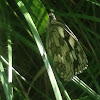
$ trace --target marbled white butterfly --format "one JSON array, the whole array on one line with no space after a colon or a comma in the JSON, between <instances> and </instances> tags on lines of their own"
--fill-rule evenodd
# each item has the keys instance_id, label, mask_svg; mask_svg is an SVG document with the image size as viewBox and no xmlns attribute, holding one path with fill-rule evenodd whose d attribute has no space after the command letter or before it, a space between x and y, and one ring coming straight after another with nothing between
<instances>
[{"instance_id":1,"label":"marbled white butterfly","mask_svg":"<svg viewBox=\"0 0 100 100\"><path fill-rule=\"evenodd\" d=\"M88 64L87 58L84 51L83 50L77 38L69 28L68 26L61 23L57 21L54 14L52 13L50 13L49 16L50 19L49 24L47 29L46 44L47 53L53 58L54 62L54 68L60 77L60 78L64 78L62 79L69 81L76 75L80 73L87 68L87 62Z\"/></svg>"}]
</instances>

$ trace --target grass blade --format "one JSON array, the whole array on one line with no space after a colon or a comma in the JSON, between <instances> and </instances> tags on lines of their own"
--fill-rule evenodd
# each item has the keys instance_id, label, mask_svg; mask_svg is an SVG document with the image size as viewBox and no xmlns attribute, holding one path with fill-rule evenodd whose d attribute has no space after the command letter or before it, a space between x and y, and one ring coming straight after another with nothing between
<instances>
[{"instance_id":1,"label":"grass blade","mask_svg":"<svg viewBox=\"0 0 100 100\"><path fill-rule=\"evenodd\" d=\"M45 64L49 77L54 91L55 96L57 100L62 100L62 97L59 89L55 78L51 67L49 62L47 56L46 52L44 48L41 40L37 30L34 23L33 23L32 19L27 10L22 1L16 0L17 4L22 12L31 30L36 42L39 49L41 55Z\"/></svg>"},{"instance_id":2,"label":"grass blade","mask_svg":"<svg viewBox=\"0 0 100 100\"><path fill-rule=\"evenodd\" d=\"M78 85L89 94L95 99L98 100L100 100L100 95L99 95L87 85L81 80L76 76L72 79L73 81L74 82Z\"/></svg>"},{"instance_id":3,"label":"grass blade","mask_svg":"<svg viewBox=\"0 0 100 100\"><path fill-rule=\"evenodd\" d=\"M8 85L7 78L5 74L3 66L1 60L0 61L0 78L4 89L7 100L11 100L10 97L10 95L8 91Z\"/></svg>"}]
</instances>

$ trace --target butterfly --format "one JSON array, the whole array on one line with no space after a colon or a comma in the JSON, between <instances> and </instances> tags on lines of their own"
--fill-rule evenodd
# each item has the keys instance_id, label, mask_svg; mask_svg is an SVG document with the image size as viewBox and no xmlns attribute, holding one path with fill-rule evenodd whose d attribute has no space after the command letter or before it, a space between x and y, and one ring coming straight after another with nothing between
<instances>
[{"instance_id":1,"label":"butterfly","mask_svg":"<svg viewBox=\"0 0 100 100\"><path fill-rule=\"evenodd\" d=\"M86 55L77 38L74 34L69 28L67 25L63 24L60 22L58 22L54 14L52 13L50 13L49 16L49 23L47 29L46 44L46 48L47 52L52 58L54 62L54 68L60 77L61 78L65 80L65 81L69 81L75 76L80 73L84 70L87 69L88 64L87 66L88 61Z\"/></svg>"}]
</instances>

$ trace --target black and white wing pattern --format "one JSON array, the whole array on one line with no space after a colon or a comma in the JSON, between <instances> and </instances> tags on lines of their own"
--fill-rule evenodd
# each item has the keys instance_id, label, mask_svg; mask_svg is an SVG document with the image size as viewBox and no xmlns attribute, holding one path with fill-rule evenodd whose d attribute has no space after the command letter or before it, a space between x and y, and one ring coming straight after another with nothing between
<instances>
[{"instance_id":1,"label":"black and white wing pattern","mask_svg":"<svg viewBox=\"0 0 100 100\"><path fill-rule=\"evenodd\" d=\"M53 58L54 62L54 68L60 77L61 78L67 81L69 81L76 75L80 73L87 68L87 62L88 64L87 58L84 51L83 50L77 38L73 33L68 27L68 26L61 23L57 21L54 14L52 13L51 12L49 16L50 18L49 24L47 29L46 44L47 53Z\"/></svg>"}]
</instances>

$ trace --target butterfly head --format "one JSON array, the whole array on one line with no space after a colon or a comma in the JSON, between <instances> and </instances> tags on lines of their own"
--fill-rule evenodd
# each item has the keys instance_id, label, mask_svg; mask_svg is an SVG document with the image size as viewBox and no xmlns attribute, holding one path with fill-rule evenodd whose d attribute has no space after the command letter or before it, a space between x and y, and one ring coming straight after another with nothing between
<instances>
[{"instance_id":1,"label":"butterfly head","mask_svg":"<svg viewBox=\"0 0 100 100\"><path fill-rule=\"evenodd\" d=\"M52 22L56 21L56 18L54 14L52 13L50 13L49 16L50 22Z\"/></svg>"}]
</instances>

